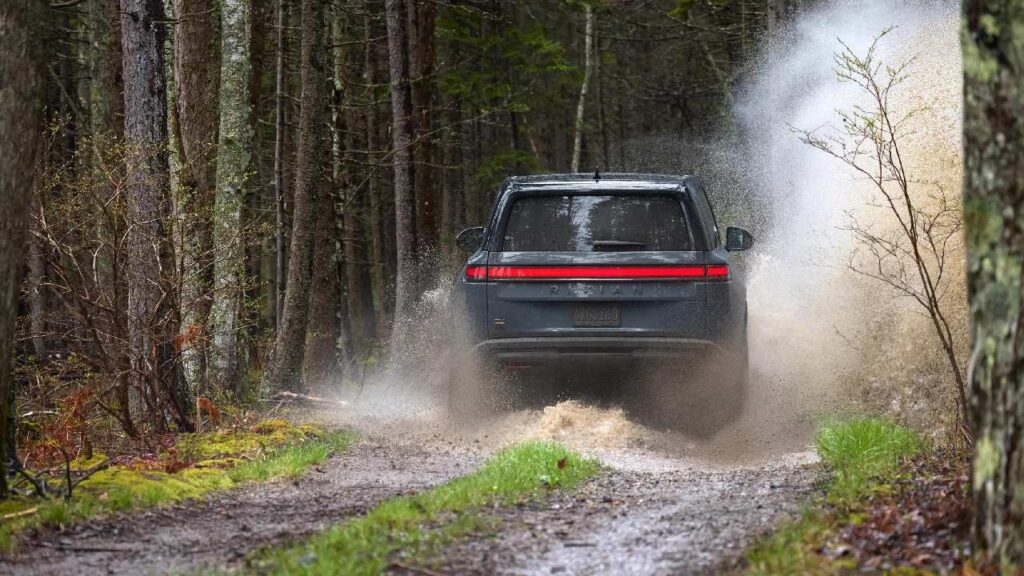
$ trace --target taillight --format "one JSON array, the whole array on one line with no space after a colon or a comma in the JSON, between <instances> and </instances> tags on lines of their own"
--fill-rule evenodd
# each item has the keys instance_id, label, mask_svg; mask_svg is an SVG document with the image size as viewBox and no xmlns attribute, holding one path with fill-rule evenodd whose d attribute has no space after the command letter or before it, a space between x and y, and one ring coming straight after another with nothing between
<instances>
[{"instance_id":1,"label":"taillight","mask_svg":"<svg viewBox=\"0 0 1024 576\"><path fill-rule=\"evenodd\" d=\"M467 266L465 273L466 280L476 282L487 280L488 270L487 266Z\"/></svg>"},{"instance_id":2,"label":"taillight","mask_svg":"<svg viewBox=\"0 0 1024 576\"><path fill-rule=\"evenodd\" d=\"M708 265L706 277L711 280L728 280L730 276L729 268L725 265Z\"/></svg>"},{"instance_id":3,"label":"taillight","mask_svg":"<svg viewBox=\"0 0 1024 576\"><path fill-rule=\"evenodd\" d=\"M729 269L727 265L673 266L492 266L470 265L465 269L465 279L472 282L491 281L508 281L521 280L525 281L576 280L723 280L729 279Z\"/></svg>"}]
</instances>

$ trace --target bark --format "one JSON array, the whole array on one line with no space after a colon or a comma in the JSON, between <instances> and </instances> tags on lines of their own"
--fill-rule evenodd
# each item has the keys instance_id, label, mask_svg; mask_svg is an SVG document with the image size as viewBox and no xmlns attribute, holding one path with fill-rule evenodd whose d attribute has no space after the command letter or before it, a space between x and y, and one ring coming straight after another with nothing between
<instances>
[{"instance_id":1,"label":"bark","mask_svg":"<svg viewBox=\"0 0 1024 576\"><path fill-rule=\"evenodd\" d=\"M367 193L369 200L370 281L375 298L373 304L376 334L381 337L387 334L387 314L384 295L386 291L385 272L385 225L380 187L375 168L380 159L377 153L380 147L378 115L378 107L376 103L376 92L374 88L377 78L376 72L378 64L376 56L376 46L372 41L372 28L369 14L364 17L364 43L366 47L364 66L364 77L368 92L365 122L368 161L371 166L371 171L367 179Z\"/></svg>"},{"instance_id":2,"label":"bark","mask_svg":"<svg viewBox=\"0 0 1024 576\"><path fill-rule=\"evenodd\" d=\"M394 177L396 277L395 298L391 344L392 357L396 358L405 347L406 323L410 321L411 310L415 301L417 286L415 257L418 249L415 225L415 199L413 186L411 112L411 101L405 22L402 0L387 0L385 4L389 55L389 66L391 93L393 153L392 157Z\"/></svg>"},{"instance_id":3,"label":"bark","mask_svg":"<svg viewBox=\"0 0 1024 576\"><path fill-rule=\"evenodd\" d=\"M436 246L438 238L438 222L441 211L439 181L435 174L436 152L435 138L431 135L432 127L433 76L434 72L436 4L433 0L407 0L406 5L408 28L408 58L412 120L411 125L413 176L413 188L415 196L415 213L417 249L421 251Z\"/></svg>"},{"instance_id":4,"label":"bark","mask_svg":"<svg viewBox=\"0 0 1024 576\"><path fill-rule=\"evenodd\" d=\"M275 240L275 259L274 312L275 326L279 328L283 312L287 273L287 261L285 231L285 206L286 192L284 186L284 178L285 98L285 89L287 37L285 30L287 22L287 0L277 0L277 12L275 118L274 181L276 227Z\"/></svg>"},{"instance_id":5,"label":"bark","mask_svg":"<svg viewBox=\"0 0 1024 576\"><path fill-rule=\"evenodd\" d=\"M0 219L0 500L7 497L7 465L15 456L13 431L14 385L13 375L14 331L17 318L19 288L24 252L28 205L40 146L39 141L44 96L40 61L37 53L41 3L36 0L6 0L0 3L0 95L0 168L0 203L3 207L3 215Z\"/></svg>"},{"instance_id":6,"label":"bark","mask_svg":"<svg viewBox=\"0 0 1024 576\"><path fill-rule=\"evenodd\" d=\"M964 3L964 69L965 73L964 162L964 190L965 232L968 255L968 279L972 324L972 424L975 441L973 490L975 506L975 534L980 554L1002 567L1002 573L1010 574L1024 566L1024 336L1021 332L1024 294L1021 274L1024 267L1024 218L1019 209L1024 199L1024 116L1024 51L1024 6L1014 2L969 0Z\"/></svg>"},{"instance_id":7,"label":"bark","mask_svg":"<svg viewBox=\"0 0 1024 576\"><path fill-rule=\"evenodd\" d=\"M245 253L242 246L241 214L252 151L251 96L250 92L251 72L250 49L251 27L250 0L222 0L221 45L222 52L220 98L220 122L217 154L216 195L213 215L214 257L214 292L210 318L212 338L211 358L212 380L223 390L238 394L239 364L239 338L242 280L245 268Z\"/></svg>"},{"instance_id":8,"label":"bark","mask_svg":"<svg viewBox=\"0 0 1024 576\"><path fill-rule=\"evenodd\" d=\"M174 29L174 76L176 124L180 152L177 193L178 212L181 216L180 246L183 251L182 308L182 333L195 335L182 349L182 360L186 378L192 390L200 394L206 394L207 374L207 357L206 332L213 282L212 271L214 242L212 225L215 179L215 158L218 124L219 49L213 24L216 14L213 0L174 0L175 16L178 22Z\"/></svg>"},{"instance_id":9,"label":"bark","mask_svg":"<svg viewBox=\"0 0 1024 576\"><path fill-rule=\"evenodd\" d=\"M584 54L584 75L578 99L575 119L573 148L570 171L574 173L579 172L580 166L586 101L592 72L592 52L594 17L592 8L588 3L585 7L585 31Z\"/></svg>"},{"instance_id":10,"label":"bark","mask_svg":"<svg viewBox=\"0 0 1024 576\"><path fill-rule=\"evenodd\" d=\"M310 300L310 318L306 338L304 377L307 385L320 387L341 376L335 343L338 337L338 317L336 311L339 299L336 269L334 260L335 248L335 224L333 195L322 187L316 204L314 248Z\"/></svg>"},{"instance_id":11,"label":"bark","mask_svg":"<svg viewBox=\"0 0 1024 576\"><path fill-rule=\"evenodd\" d=\"M121 19L123 50L125 117L125 138L129 147L128 174L126 183L128 228L127 244L128 320L130 378L132 387L145 404L148 420L158 431L165 426L165 415L169 414L181 430L191 430L189 395L174 348L178 322L173 307L174 292L167 278L173 266L172 245L166 227L170 211L169 172L166 146L167 134L166 82L163 57L166 18L160 0L121 0Z\"/></svg>"},{"instance_id":12,"label":"bark","mask_svg":"<svg viewBox=\"0 0 1024 576\"><path fill-rule=\"evenodd\" d=\"M301 391L304 385L301 378L308 321L310 287L317 191L320 166L321 138L321 113L324 103L324 82L323 9L319 0L302 0L301 7L301 91L297 149L296 178L287 285L283 309L269 364L264 376L264 388Z\"/></svg>"}]
</instances>

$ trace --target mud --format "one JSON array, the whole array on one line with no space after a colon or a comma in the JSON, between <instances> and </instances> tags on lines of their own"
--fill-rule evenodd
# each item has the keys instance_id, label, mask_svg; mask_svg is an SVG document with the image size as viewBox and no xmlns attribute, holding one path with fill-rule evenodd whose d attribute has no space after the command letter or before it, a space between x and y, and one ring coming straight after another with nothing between
<instances>
[{"instance_id":1,"label":"mud","mask_svg":"<svg viewBox=\"0 0 1024 576\"><path fill-rule=\"evenodd\" d=\"M562 494L550 501L527 504L500 512L498 529L488 538L479 538L451 547L437 560L440 572L466 574L710 574L722 572L736 563L753 538L771 528L783 515L794 513L801 496L810 491L816 473L795 459L778 465L743 469L711 470L697 466L678 465L657 471L621 467L601 475L574 494Z\"/></svg>"}]
</instances>

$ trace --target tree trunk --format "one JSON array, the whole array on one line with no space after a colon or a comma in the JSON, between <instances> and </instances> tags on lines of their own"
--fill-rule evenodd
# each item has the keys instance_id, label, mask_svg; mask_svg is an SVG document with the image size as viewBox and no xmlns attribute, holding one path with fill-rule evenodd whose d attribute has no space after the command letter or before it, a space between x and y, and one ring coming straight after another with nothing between
<instances>
[{"instance_id":1,"label":"tree trunk","mask_svg":"<svg viewBox=\"0 0 1024 576\"><path fill-rule=\"evenodd\" d=\"M279 328L283 312L287 273L287 261L285 231L285 204L286 192L284 188L284 150L285 124L284 109L286 64L285 56L287 36L285 32L287 20L287 0L277 0L277 14L275 118L274 181L275 209L276 223L275 232L275 283L273 292L275 328Z\"/></svg>"},{"instance_id":2,"label":"tree trunk","mask_svg":"<svg viewBox=\"0 0 1024 576\"><path fill-rule=\"evenodd\" d=\"M191 429L189 395L174 348L177 325L173 307L174 293L166 277L173 265L172 245L165 226L170 212L169 173L166 145L167 116L165 71L163 57L166 19L160 0L121 0L125 114L125 137L129 148L128 173L126 185L128 229L127 237L128 327L132 387L145 404L149 422L159 430L165 426L165 417L168 413L182 431Z\"/></svg>"},{"instance_id":3,"label":"tree trunk","mask_svg":"<svg viewBox=\"0 0 1024 576\"><path fill-rule=\"evenodd\" d=\"M380 160L378 152L380 145L378 119L377 92L376 87L378 62L376 45L372 40L372 29L370 17L368 13L364 18L364 42L366 49L364 56L364 78L367 89L367 105L365 109L365 119L366 141L368 153L367 160L370 166L367 182L367 191L369 202L369 238L370 278L373 294L373 305L375 321L375 333L379 339L387 336L387 308L385 304L386 285L385 276L385 228L383 204L377 172L377 164Z\"/></svg>"},{"instance_id":4,"label":"tree trunk","mask_svg":"<svg viewBox=\"0 0 1024 576\"><path fill-rule=\"evenodd\" d=\"M182 308L182 333L196 335L182 348L182 361L186 378L192 390L199 394L206 394L207 360L206 330L213 284L212 271L214 243L212 224L215 178L215 144L217 140L218 118L219 50L213 25L215 9L213 0L174 0L175 13L178 23L174 29L174 78L177 130L180 146L180 158L178 211L181 216L180 246L183 251Z\"/></svg>"},{"instance_id":5,"label":"tree trunk","mask_svg":"<svg viewBox=\"0 0 1024 576\"><path fill-rule=\"evenodd\" d=\"M407 0L408 59L411 105L411 135L413 146L411 151L413 166L413 187L415 198L415 217L417 248L420 252L436 246L438 235L438 221L441 209L439 198L439 180L435 175L436 138L432 134L432 110L434 73L436 8L434 0Z\"/></svg>"},{"instance_id":6,"label":"tree trunk","mask_svg":"<svg viewBox=\"0 0 1024 576\"><path fill-rule=\"evenodd\" d=\"M411 151L412 137L410 118L411 106L405 20L403 13L402 0L386 0L385 6L389 54L389 65L391 93L394 183L396 257L397 261L395 299L391 345L392 357L396 359L405 347L406 328L416 298L417 282L416 267L417 241L415 225L415 202Z\"/></svg>"},{"instance_id":7,"label":"tree trunk","mask_svg":"<svg viewBox=\"0 0 1024 576\"><path fill-rule=\"evenodd\" d=\"M338 316L336 312L339 302L336 268L334 260L335 248L335 224L333 195L321 185L315 214L313 259L310 300L310 318L305 340L306 344L304 378L308 386L322 387L340 375L337 350L335 345L338 335Z\"/></svg>"},{"instance_id":8,"label":"tree trunk","mask_svg":"<svg viewBox=\"0 0 1024 576\"><path fill-rule=\"evenodd\" d=\"M241 214L252 150L251 97L250 93L251 71L250 51L251 19L249 0L222 0L221 39L222 58L221 69L219 138L217 150L216 195L213 217L214 257L214 291L210 319L212 338L211 358L212 380L222 389L238 394L239 372L239 323L245 255L242 244Z\"/></svg>"},{"instance_id":9,"label":"tree trunk","mask_svg":"<svg viewBox=\"0 0 1024 576\"><path fill-rule=\"evenodd\" d=\"M290 247L287 286L282 313L269 364L264 376L264 389L304 390L301 375L308 322L310 284L313 251L316 202L320 168L321 136L321 111L324 105L324 82L323 9L320 0L301 0L301 105L298 132L296 175L292 231Z\"/></svg>"},{"instance_id":10,"label":"tree trunk","mask_svg":"<svg viewBox=\"0 0 1024 576\"><path fill-rule=\"evenodd\" d=\"M17 317L21 272L23 264L27 215L40 144L43 103L43 83L38 55L41 11L42 5L36 0L4 0L0 5L0 97L0 170L0 203L3 207L3 215L0 219L0 500L7 497L7 465L15 456L15 439L13 433L14 384L13 377L14 334Z\"/></svg>"},{"instance_id":11,"label":"tree trunk","mask_svg":"<svg viewBox=\"0 0 1024 576\"><path fill-rule=\"evenodd\" d=\"M979 551L987 560L1000 564L1007 575L1024 565L1024 346L1020 343L1024 308L1021 275L1024 259L1024 218L1019 209L1024 201L1024 116L1024 53L1019 49L1024 40L1024 8L1017 3L968 0L964 4L964 41L965 99L964 134L964 209L972 324L972 425L974 437L974 471L975 533Z\"/></svg>"},{"instance_id":12,"label":"tree trunk","mask_svg":"<svg viewBox=\"0 0 1024 576\"><path fill-rule=\"evenodd\" d=\"M586 98L592 72L592 52L594 16L591 4L585 4L585 31L584 54L584 75L578 99L575 119L573 148L570 171L576 174L580 169L582 139L584 123Z\"/></svg>"}]
</instances>

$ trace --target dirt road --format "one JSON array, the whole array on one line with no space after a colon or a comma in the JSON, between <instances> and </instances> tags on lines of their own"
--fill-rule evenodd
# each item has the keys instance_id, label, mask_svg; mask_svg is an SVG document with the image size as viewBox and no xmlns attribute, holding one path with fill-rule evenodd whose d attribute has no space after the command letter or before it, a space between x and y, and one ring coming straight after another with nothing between
<instances>
[{"instance_id":1,"label":"dirt road","mask_svg":"<svg viewBox=\"0 0 1024 576\"><path fill-rule=\"evenodd\" d=\"M620 411L567 402L542 410L523 410L474 427L453 430L427 416L346 419L345 424L363 430L362 440L349 452L331 459L297 480L248 487L197 502L76 525L63 533L47 532L31 537L16 557L0 560L0 574L165 574L217 567L238 567L246 554L264 545L294 541L344 519L362 514L383 499L427 488L475 469L491 452L508 443L535 437L558 440L606 463L609 468L573 494L559 494L548 501L500 511L495 533L449 547L436 562L443 572L478 574L690 574L713 573L737 558L747 543L794 509L811 488L816 473L806 452L785 447L752 446L760 460L727 449L729 437L711 446L650 431L627 420Z\"/></svg>"}]
</instances>

